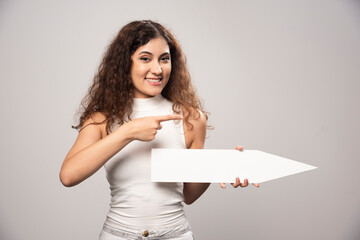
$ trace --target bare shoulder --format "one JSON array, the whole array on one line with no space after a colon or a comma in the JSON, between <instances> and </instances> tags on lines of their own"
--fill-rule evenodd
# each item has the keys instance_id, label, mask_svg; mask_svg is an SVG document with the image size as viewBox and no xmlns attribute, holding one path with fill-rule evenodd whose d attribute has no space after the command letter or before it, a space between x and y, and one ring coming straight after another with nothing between
<instances>
[{"instance_id":1,"label":"bare shoulder","mask_svg":"<svg viewBox=\"0 0 360 240\"><path fill-rule=\"evenodd\" d=\"M86 119L82 125L76 140L72 147L68 153L64 161L65 161L81 150L90 145L100 140L104 137L106 136L106 123L106 117L101 113L94 113L87 119ZM93 124L95 123L102 123L100 124Z\"/></svg>"},{"instance_id":2,"label":"bare shoulder","mask_svg":"<svg viewBox=\"0 0 360 240\"><path fill-rule=\"evenodd\" d=\"M188 148L203 148L205 140L207 127L207 119L206 114L197 109L191 109L190 115L189 122L191 125L184 123L184 130L185 134L186 146Z\"/></svg>"},{"instance_id":3,"label":"bare shoulder","mask_svg":"<svg viewBox=\"0 0 360 240\"><path fill-rule=\"evenodd\" d=\"M81 125L80 133L84 131L87 128L91 128L92 130L97 129L100 131L102 137L104 137L107 135L106 130L106 116L102 113L98 112L94 112L89 118L85 120L82 126Z\"/></svg>"},{"instance_id":4,"label":"bare shoulder","mask_svg":"<svg viewBox=\"0 0 360 240\"><path fill-rule=\"evenodd\" d=\"M204 128L206 129L207 123L207 119L205 113L197 109L193 109L192 107L190 116L189 121L194 127L194 130L197 131L202 130L200 129Z\"/></svg>"}]
</instances>

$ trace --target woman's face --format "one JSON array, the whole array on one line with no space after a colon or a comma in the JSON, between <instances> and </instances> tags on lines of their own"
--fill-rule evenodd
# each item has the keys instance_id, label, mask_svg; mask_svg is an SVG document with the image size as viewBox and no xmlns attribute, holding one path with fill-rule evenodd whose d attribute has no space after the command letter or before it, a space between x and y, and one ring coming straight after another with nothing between
<instances>
[{"instance_id":1,"label":"woman's face","mask_svg":"<svg viewBox=\"0 0 360 240\"><path fill-rule=\"evenodd\" d=\"M134 98L146 98L155 96L161 93L168 81L170 76L171 70L171 63L170 52L169 47L167 43L162 37L153 39L146 44L138 48L131 57L132 61L131 76L134 89Z\"/></svg>"}]
</instances>

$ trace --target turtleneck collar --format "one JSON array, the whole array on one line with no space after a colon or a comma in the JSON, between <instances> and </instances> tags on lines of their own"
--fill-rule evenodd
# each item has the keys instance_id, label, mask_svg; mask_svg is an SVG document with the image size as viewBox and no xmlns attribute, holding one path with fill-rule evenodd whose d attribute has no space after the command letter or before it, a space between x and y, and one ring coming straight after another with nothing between
<instances>
[{"instance_id":1,"label":"turtleneck collar","mask_svg":"<svg viewBox=\"0 0 360 240\"><path fill-rule=\"evenodd\" d=\"M163 101L165 101L165 98L160 94L153 97L147 98L136 98L132 99L134 100L133 110L136 111L146 111L154 109L160 106Z\"/></svg>"}]
</instances>

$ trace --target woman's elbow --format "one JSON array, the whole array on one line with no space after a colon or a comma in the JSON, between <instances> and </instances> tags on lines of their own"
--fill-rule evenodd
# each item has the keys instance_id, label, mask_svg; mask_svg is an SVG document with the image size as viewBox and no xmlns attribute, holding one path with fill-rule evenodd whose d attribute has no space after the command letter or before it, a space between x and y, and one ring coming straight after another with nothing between
<instances>
[{"instance_id":1,"label":"woman's elbow","mask_svg":"<svg viewBox=\"0 0 360 240\"><path fill-rule=\"evenodd\" d=\"M61 169L59 176L61 183L66 187L71 187L75 185L76 185L76 184L72 177L64 171L62 170Z\"/></svg>"}]
</instances>

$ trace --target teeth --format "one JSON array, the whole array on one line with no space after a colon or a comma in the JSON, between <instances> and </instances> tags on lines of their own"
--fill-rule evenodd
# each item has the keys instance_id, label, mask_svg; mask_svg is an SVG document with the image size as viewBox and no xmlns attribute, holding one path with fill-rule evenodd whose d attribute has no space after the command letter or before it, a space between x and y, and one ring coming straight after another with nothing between
<instances>
[{"instance_id":1,"label":"teeth","mask_svg":"<svg viewBox=\"0 0 360 240\"><path fill-rule=\"evenodd\" d=\"M162 80L160 79L152 79L146 78L147 81L154 82L159 82Z\"/></svg>"}]
</instances>

